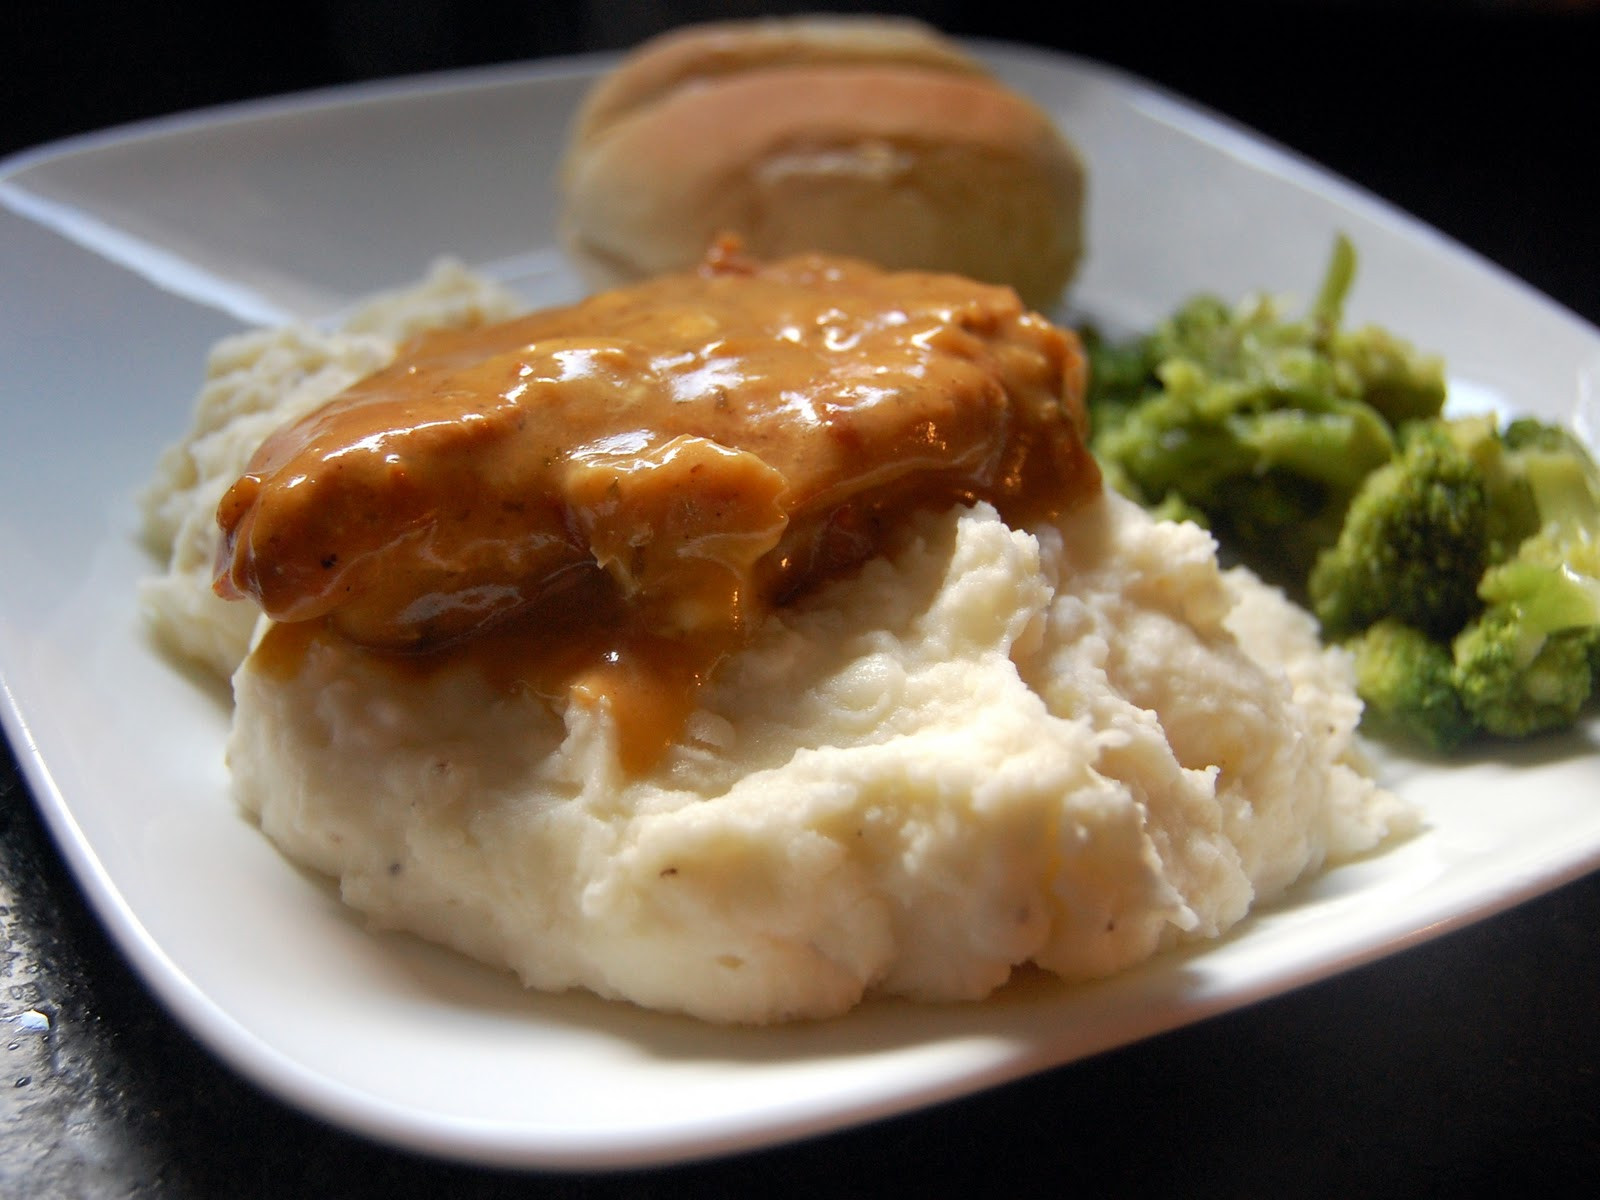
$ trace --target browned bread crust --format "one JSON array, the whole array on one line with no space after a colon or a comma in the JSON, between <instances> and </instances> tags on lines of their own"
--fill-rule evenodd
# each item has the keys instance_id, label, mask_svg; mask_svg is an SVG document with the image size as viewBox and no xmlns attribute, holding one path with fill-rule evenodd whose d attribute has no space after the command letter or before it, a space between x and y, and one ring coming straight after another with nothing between
<instances>
[{"instance_id":1,"label":"browned bread crust","mask_svg":"<svg viewBox=\"0 0 1600 1200\"><path fill-rule=\"evenodd\" d=\"M596 287L692 266L720 233L737 233L752 254L766 259L815 250L867 258L887 267L945 270L1015 287L1031 307L1046 308L1057 300L1080 259L1084 166L1046 111L992 78L979 62L919 23L868 18L795 18L696 26L647 43L596 85L577 118L563 173L565 246Z\"/></svg>"}]
</instances>

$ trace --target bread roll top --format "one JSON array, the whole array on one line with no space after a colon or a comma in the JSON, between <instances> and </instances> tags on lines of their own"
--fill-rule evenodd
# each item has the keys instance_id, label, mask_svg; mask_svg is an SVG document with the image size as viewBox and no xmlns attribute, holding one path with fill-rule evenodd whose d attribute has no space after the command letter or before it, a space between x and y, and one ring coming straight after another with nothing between
<instances>
[{"instance_id":1,"label":"bread roll top","mask_svg":"<svg viewBox=\"0 0 1600 1200\"><path fill-rule=\"evenodd\" d=\"M817 251L865 258L888 268L942 270L1015 287L1030 307L1054 305L1081 258L1084 164L1044 109L990 77L982 65L920 24L861 19L801 19L719 24L674 34L648 44L597 85L577 118L564 172L563 243L593 285L608 286L685 267L699 260L715 237L732 232L759 258Z\"/></svg>"},{"instance_id":2,"label":"bread roll top","mask_svg":"<svg viewBox=\"0 0 1600 1200\"><path fill-rule=\"evenodd\" d=\"M921 22L904 18L830 16L702 23L667 32L645 43L607 75L589 93L574 125L574 140L587 142L616 120L690 81L700 82L775 65L891 63L966 74L987 74L984 66Z\"/></svg>"}]
</instances>

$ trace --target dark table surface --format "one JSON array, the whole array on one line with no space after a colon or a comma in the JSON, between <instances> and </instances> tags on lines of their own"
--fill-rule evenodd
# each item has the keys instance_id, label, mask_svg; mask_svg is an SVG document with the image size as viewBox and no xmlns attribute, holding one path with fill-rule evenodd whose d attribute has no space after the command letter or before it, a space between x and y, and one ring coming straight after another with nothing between
<instances>
[{"instance_id":1,"label":"dark table surface","mask_svg":"<svg viewBox=\"0 0 1600 1200\"><path fill-rule=\"evenodd\" d=\"M8 751L0 762L0 1194L7 1197L680 1196L1068 1193L1127 1196L1590 1194L1600 1165L1600 874L1583 879L1496 917L1318 985L969 1099L848 1132L735 1158L656 1171L580 1176L481 1170L412 1157L320 1125L240 1081L167 1016L103 934L56 852ZM1139 0L1113 7L1063 4L1022 14L955 2L904 6L955 31L1055 46L1121 65L1243 122L1396 203L1524 278L1593 323L1600 323L1600 89L1600 11L1584 3L1233 3L1172 5ZM274 19L248 38L208 6L153 0L145 5L71 5L5 19L14 27L0 97L0 153L158 112L360 78L623 45L663 24L739 7L707 4L393 6L340 2L274 5Z\"/></svg>"}]
</instances>

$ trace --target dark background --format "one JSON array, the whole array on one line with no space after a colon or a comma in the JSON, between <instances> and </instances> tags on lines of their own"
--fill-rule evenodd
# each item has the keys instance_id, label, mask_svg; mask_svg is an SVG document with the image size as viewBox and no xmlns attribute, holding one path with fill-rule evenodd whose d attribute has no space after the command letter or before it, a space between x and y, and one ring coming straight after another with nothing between
<instances>
[{"instance_id":1,"label":"dark background","mask_svg":"<svg viewBox=\"0 0 1600 1200\"><path fill-rule=\"evenodd\" d=\"M1520 273L1590 318L1600 322L1600 235L1594 230L1600 200L1600 4L1593 0L1059 0L1035 5L977 0L930 0L915 4L815 3L738 4L731 0L635 0L541 3L536 0L284 0L272 5L201 3L191 0L21 2L0 20L0 47L0 154L66 135L152 115L356 80L625 46L687 20L752 12L889 10L919 15L954 33L1016 40L1061 49L1127 68L1232 117L1353 179Z\"/></svg>"},{"instance_id":2,"label":"dark background","mask_svg":"<svg viewBox=\"0 0 1600 1200\"><path fill-rule=\"evenodd\" d=\"M1321 985L971 1099L797 1146L663 1171L580 1177L482 1171L415 1159L324 1128L242 1084L168 1020L104 938L63 869L11 761L0 755L0 1196L182 1197L533 1196L607 1197L1063 1193L1118 1196L1590 1194L1600 1166L1600 876L1579 881L1511 912ZM879 7L923 15L951 32L1032 42L1117 64L1255 128L1430 222L1600 324L1600 8L1593 4L1312 0L991 5L951 2ZM360 3L354 0L228 6L153 0L147 3L14 4L0 20L0 154L145 116L347 81L621 46L686 19L753 11L730 3ZM859 6L763 5L764 12Z\"/></svg>"}]
</instances>

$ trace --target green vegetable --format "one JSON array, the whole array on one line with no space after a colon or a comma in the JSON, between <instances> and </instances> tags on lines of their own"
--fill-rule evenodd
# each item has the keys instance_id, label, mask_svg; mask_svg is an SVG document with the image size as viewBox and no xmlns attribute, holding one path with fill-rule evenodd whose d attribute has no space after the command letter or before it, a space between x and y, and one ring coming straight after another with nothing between
<instances>
[{"instance_id":1,"label":"green vegetable","mask_svg":"<svg viewBox=\"0 0 1600 1200\"><path fill-rule=\"evenodd\" d=\"M1442 367L1381 330L1340 331L1342 304L1354 271L1354 251L1341 237L1315 304L1304 318L1287 320L1270 298L1258 297L1232 307L1209 295L1191 300L1144 338L1115 346L1090 336L1091 385L1089 399L1095 449L1113 485L1143 504L1176 506L1199 515L1231 554L1298 594L1318 553L1336 539L1349 500L1370 472L1395 455L1397 421L1440 412L1445 393Z\"/></svg>"},{"instance_id":2,"label":"green vegetable","mask_svg":"<svg viewBox=\"0 0 1600 1200\"><path fill-rule=\"evenodd\" d=\"M1454 681L1470 718L1486 733L1505 738L1520 738L1571 726L1593 693L1594 674L1590 654L1592 632L1576 628L1533 636L1514 610L1499 608L1488 611L1453 640Z\"/></svg>"},{"instance_id":3,"label":"green vegetable","mask_svg":"<svg viewBox=\"0 0 1600 1200\"><path fill-rule=\"evenodd\" d=\"M1336 544L1319 555L1307 581L1309 599L1327 637L1345 637L1385 618L1392 618L1434 639L1447 640L1482 608L1476 587L1489 560L1489 493L1482 471L1437 424L1428 424L1408 437L1399 456L1370 473L1350 504Z\"/></svg>"},{"instance_id":4,"label":"green vegetable","mask_svg":"<svg viewBox=\"0 0 1600 1200\"><path fill-rule=\"evenodd\" d=\"M1347 642L1354 659L1357 689L1366 705L1362 726L1372 732L1413 741L1438 752L1451 749L1470 739L1476 731L1455 683L1453 657L1448 646L1393 618L1381 618Z\"/></svg>"},{"instance_id":5,"label":"green vegetable","mask_svg":"<svg viewBox=\"0 0 1600 1200\"><path fill-rule=\"evenodd\" d=\"M1564 430L1523 419L1508 427L1503 438L1516 476L1523 480L1536 512L1538 530L1520 541L1510 558L1486 570L1477 589L1486 607L1480 617L1454 638L1455 678L1468 711L1485 731L1501 737L1522 737L1571 725L1595 692L1600 668L1600 474L1582 445Z\"/></svg>"},{"instance_id":6,"label":"green vegetable","mask_svg":"<svg viewBox=\"0 0 1600 1200\"><path fill-rule=\"evenodd\" d=\"M1212 529L1225 552L1308 603L1329 639L1344 642L1352 652L1368 729L1442 751L1479 736L1524 737L1570 726L1600 692L1600 470L1578 437L1558 426L1525 417L1501 427L1493 417L1444 418L1443 365L1383 329L1342 330L1342 308L1355 271L1354 250L1340 238L1315 301L1304 318L1287 318L1267 299L1229 307L1214 297L1194 298L1143 338L1115 345L1090 334L1092 445L1111 485L1166 517L1192 519Z\"/></svg>"}]
</instances>

